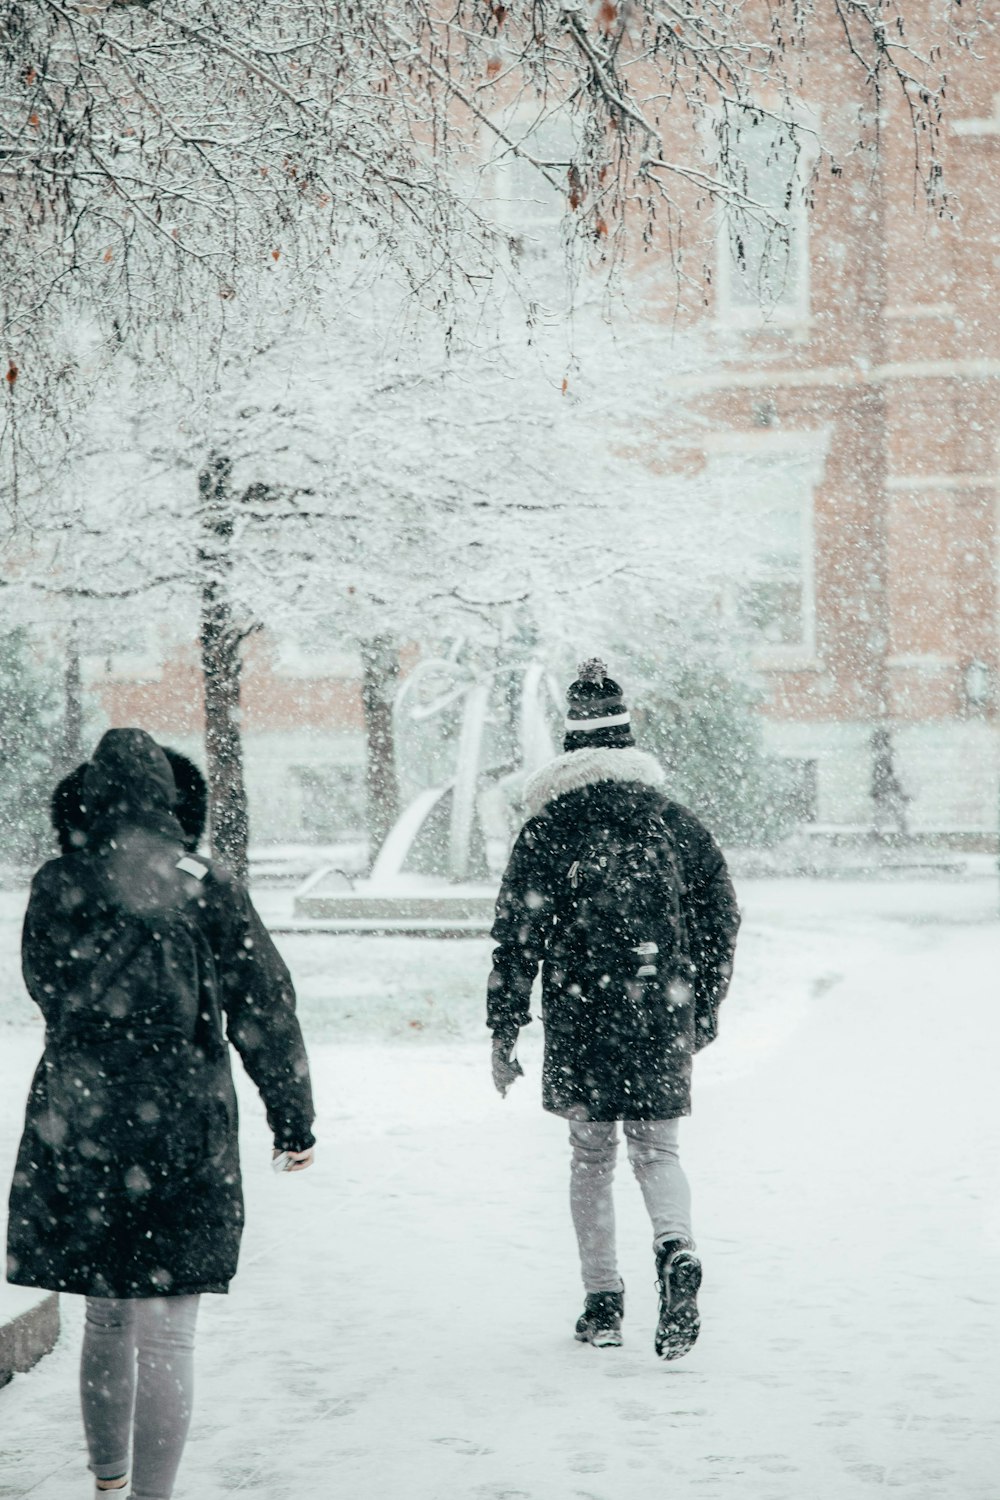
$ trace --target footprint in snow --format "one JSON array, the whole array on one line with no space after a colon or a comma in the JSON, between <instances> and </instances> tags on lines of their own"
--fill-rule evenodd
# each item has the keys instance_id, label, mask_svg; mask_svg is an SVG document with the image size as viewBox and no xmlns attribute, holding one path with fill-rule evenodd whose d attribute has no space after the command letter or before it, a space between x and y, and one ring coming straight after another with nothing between
<instances>
[{"instance_id":1,"label":"footprint in snow","mask_svg":"<svg viewBox=\"0 0 1000 1500\"><path fill-rule=\"evenodd\" d=\"M600 1455L592 1454L580 1454L569 1462L569 1467L572 1472L579 1473L599 1473L604 1472L607 1463Z\"/></svg>"},{"instance_id":2,"label":"footprint in snow","mask_svg":"<svg viewBox=\"0 0 1000 1500\"><path fill-rule=\"evenodd\" d=\"M491 1448L476 1444L467 1439L450 1437L432 1438L433 1443L451 1448L452 1450L465 1456L487 1456L495 1452Z\"/></svg>"},{"instance_id":3,"label":"footprint in snow","mask_svg":"<svg viewBox=\"0 0 1000 1500\"><path fill-rule=\"evenodd\" d=\"M333 1418L351 1416L357 1409L356 1399L341 1399L339 1400L325 1400L317 1402L314 1406L314 1415L319 1418Z\"/></svg>"},{"instance_id":4,"label":"footprint in snow","mask_svg":"<svg viewBox=\"0 0 1000 1500\"><path fill-rule=\"evenodd\" d=\"M850 1411L835 1411L828 1414L824 1417L817 1419L813 1425L820 1427L842 1427L847 1425L851 1422L861 1418L861 1413Z\"/></svg>"},{"instance_id":5,"label":"footprint in snow","mask_svg":"<svg viewBox=\"0 0 1000 1500\"><path fill-rule=\"evenodd\" d=\"M887 1472L884 1466L879 1465L862 1463L863 1464L849 1464L845 1465L846 1472L863 1482L882 1485L886 1482Z\"/></svg>"},{"instance_id":6,"label":"footprint in snow","mask_svg":"<svg viewBox=\"0 0 1000 1500\"><path fill-rule=\"evenodd\" d=\"M622 1420L630 1422L640 1423L660 1421L662 1414L651 1407L638 1403L618 1403L618 1414Z\"/></svg>"}]
</instances>

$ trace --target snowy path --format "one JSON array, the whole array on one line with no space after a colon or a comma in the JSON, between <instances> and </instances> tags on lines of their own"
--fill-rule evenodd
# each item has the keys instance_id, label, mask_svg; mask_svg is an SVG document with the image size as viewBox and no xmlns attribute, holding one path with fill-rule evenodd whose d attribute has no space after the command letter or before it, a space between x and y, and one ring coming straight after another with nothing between
<instances>
[{"instance_id":1,"label":"snowy path","mask_svg":"<svg viewBox=\"0 0 1000 1500\"><path fill-rule=\"evenodd\" d=\"M998 1311L1000 1121L996 1101L998 935L990 886L793 886L772 882L746 888L747 940L722 1042L699 1063L695 1116L681 1136L695 1189L696 1227L706 1265L703 1337L690 1357L674 1366L658 1364L651 1349L655 1302L647 1231L637 1189L623 1170L617 1202L628 1310L623 1351L591 1351L569 1337L580 1299L566 1200L564 1126L538 1109L538 1036L521 1047L528 1076L503 1103L488 1088L484 1045L433 1037L386 1045L370 1040L313 1041L322 1151L317 1169L294 1180L272 1177L259 1107L244 1090L244 1146L250 1223L233 1295L203 1303L197 1412L177 1496L376 1500L852 1500L885 1490L906 1500L997 1500L1000 1495L1000 1317ZM47 1500L88 1494L74 1393L78 1309L70 1302L60 1349L0 1395L0 1496ZM3 1029L0 1165L5 1176L39 1031L21 1023ZM473 1015L482 989L483 948L464 943L448 947L450 985L465 972ZM343 951L331 943L307 963L342 975ZM319 1004L318 979L308 973L306 1015ZM385 946L377 961L390 968L406 950Z\"/></svg>"}]
</instances>

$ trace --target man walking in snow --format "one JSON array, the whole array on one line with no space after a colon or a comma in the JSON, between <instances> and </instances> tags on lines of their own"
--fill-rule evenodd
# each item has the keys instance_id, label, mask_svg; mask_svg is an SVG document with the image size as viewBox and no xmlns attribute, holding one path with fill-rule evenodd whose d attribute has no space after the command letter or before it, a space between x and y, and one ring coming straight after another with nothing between
<instances>
[{"instance_id":1,"label":"man walking in snow","mask_svg":"<svg viewBox=\"0 0 1000 1500\"><path fill-rule=\"evenodd\" d=\"M569 690L563 754L530 778L523 793L529 816L515 844L501 887L492 934L497 945L489 983L488 1024L493 1034L493 1079L502 1095L522 1071L513 1053L520 1028L530 1023L529 999L541 963L544 1035L543 1106L568 1120L571 1145L571 1210L578 1240L586 1299L575 1337L597 1346L620 1345L625 1292L617 1267L612 1189L618 1121L622 1121L630 1160L652 1221L660 1308L654 1348L667 1360L686 1354L699 1334L697 1296L702 1274L691 1231L689 1187L678 1157L678 1119L689 1112L692 1056L716 1036L718 1009L729 984L740 913L721 851L699 820L664 794L665 772L651 755L636 749L622 692L599 660L585 661Z\"/></svg>"}]
</instances>

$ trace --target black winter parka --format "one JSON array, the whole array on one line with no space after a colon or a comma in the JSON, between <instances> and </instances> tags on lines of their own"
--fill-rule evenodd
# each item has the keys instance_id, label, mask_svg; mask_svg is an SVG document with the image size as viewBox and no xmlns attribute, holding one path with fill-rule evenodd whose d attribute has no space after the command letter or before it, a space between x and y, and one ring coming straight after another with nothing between
<instances>
[{"instance_id":1,"label":"black winter parka","mask_svg":"<svg viewBox=\"0 0 1000 1500\"><path fill-rule=\"evenodd\" d=\"M699 819L663 794L664 772L652 756L633 748L570 751L539 771L527 784L524 798L531 813L514 846L501 887L492 934L497 945L489 983L487 1023L494 1033L512 1044L520 1028L530 1022L530 994L540 963L545 1047L542 1084L544 1108L564 1117L589 1120L668 1119L689 1113L692 1055L716 1037L719 1008L729 983L740 916L722 852ZM634 959L609 973L608 953L571 960L555 948L554 913L565 892L571 867L595 834L627 836L652 825L665 828L674 853L686 953L675 953L673 967L650 981L637 982Z\"/></svg>"},{"instance_id":2,"label":"black winter parka","mask_svg":"<svg viewBox=\"0 0 1000 1500\"><path fill-rule=\"evenodd\" d=\"M46 863L33 881L23 932L22 956L25 981L46 1022L45 1050L32 1082L9 1203L7 1275L12 1283L96 1296L134 1297L226 1291L236 1269L244 1216L237 1134L237 1110L227 1040L236 1047L265 1104L276 1148L302 1151L314 1143L309 1072L290 978L244 888L221 865L185 852L183 833L171 813L170 771L155 741L137 731L111 731L100 746L124 795L105 807L83 850Z\"/></svg>"}]
</instances>

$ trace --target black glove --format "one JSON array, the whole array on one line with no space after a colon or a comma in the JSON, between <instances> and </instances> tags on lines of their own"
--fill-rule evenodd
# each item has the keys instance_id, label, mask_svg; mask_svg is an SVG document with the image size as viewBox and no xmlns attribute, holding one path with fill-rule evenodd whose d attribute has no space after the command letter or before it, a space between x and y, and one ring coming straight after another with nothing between
<instances>
[{"instance_id":1,"label":"black glove","mask_svg":"<svg viewBox=\"0 0 1000 1500\"><path fill-rule=\"evenodd\" d=\"M492 1074L494 1084L501 1096L505 1096L507 1091L519 1076L523 1076L523 1070L519 1062L512 1054L517 1041L517 1031L512 1035L495 1034L493 1038L492 1051Z\"/></svg>"}]
</instances>

